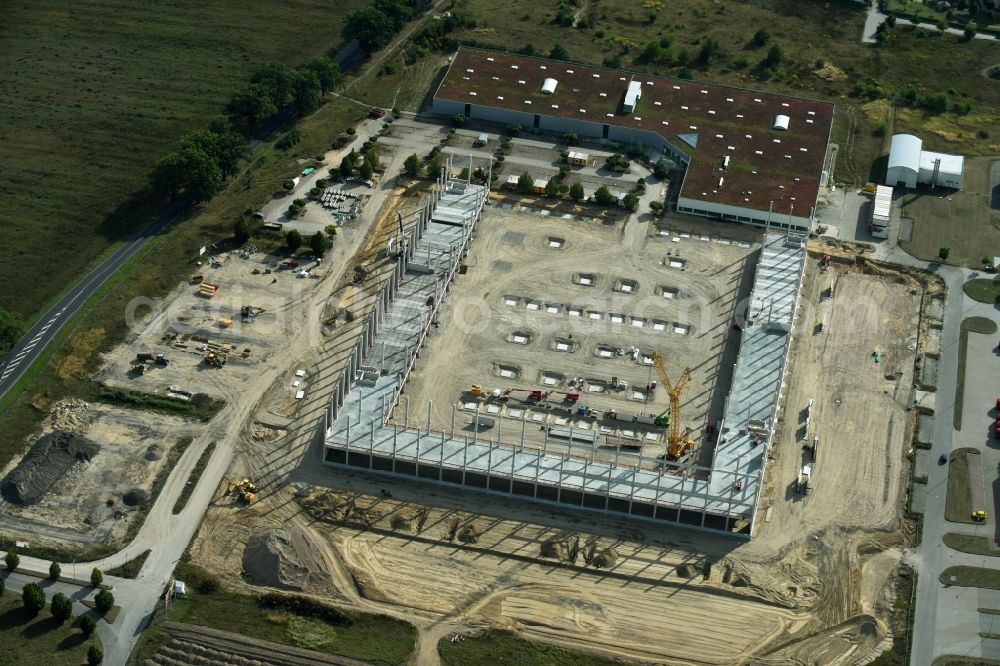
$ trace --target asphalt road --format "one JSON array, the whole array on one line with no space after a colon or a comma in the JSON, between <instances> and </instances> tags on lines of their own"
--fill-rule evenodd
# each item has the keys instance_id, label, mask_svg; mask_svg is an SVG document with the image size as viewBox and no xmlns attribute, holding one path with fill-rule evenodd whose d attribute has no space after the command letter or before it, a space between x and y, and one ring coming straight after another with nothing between
<instances>
[{"instance_id":1,"label":"asphalt road","mask_svg":"<svg viewBox=\"0 0 1000 666\"><path fill-rule=\"evenodd\" d=\"M118 248L72 287L56 304L52 306L18 342L8 355L6 363L0 366L0 399L5 396L38 358L46 347L61 329L94 293L113 275L154 237L186 208L187 202L178 202L165 210L135 237Z\"/></svg>"}]
</instances>

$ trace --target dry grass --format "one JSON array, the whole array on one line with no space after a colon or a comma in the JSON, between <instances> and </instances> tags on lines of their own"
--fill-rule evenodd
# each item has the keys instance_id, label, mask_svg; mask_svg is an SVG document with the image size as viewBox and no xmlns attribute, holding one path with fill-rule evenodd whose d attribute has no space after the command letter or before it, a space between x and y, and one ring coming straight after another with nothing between
<instances>
[{"instance_id":1,"label":"dry grass","mask_svg":"<svg viewBox=\"0 0 1000 666\"><path fill-rule=\"evenodd\" d=\"M106 333L104 327L98 327L90 329L79 334L70 341L68 354L58 363L57 374L61 380L66 381L76 378L86 377L86 369L88 360L95 351L99 348L106 338Z\"/></svg>"}]
</instances>

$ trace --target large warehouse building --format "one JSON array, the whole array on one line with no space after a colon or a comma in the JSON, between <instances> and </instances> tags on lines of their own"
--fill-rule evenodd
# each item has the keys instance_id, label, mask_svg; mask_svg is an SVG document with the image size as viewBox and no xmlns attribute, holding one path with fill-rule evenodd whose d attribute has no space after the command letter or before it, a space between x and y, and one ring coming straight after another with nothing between
<instances>
[{"instance_id":1,"label":"large warehouse building","mask_svg":"<svg viewBox=\"0 0 1000 666\"><path fill-rule=\"evenodd\" d=\"M459 50L433 99L434 112L562 133L569 133L626 144L638 142L687 167L677 206L680 212L796 231L813 231L816 199L823 174L834 108L830 103L703 83L464 47Z\"/></svg>"}]
</instances>

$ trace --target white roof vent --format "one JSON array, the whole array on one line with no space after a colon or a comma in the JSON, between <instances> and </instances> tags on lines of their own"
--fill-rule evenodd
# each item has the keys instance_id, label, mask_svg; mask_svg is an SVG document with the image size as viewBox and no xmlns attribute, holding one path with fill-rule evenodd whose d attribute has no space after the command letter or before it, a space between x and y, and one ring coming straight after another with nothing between
<instances>
[{"instance_id":1,"label":"white roof vent","mask_svg":"<svg viewBox=\"0 0 1000 666\"><path fill-rule=\"evenodd\" d=\"M545 70L548 68L544 65L540 65L540 69Z\"/></svg>"},{"instance_id":2,"label":"white roof vent","mask_svg":"<svg viewBox=\"0 0 1000 666\"><path fill-rule=\"evenodd\" d=\"M681 89L680 86L676 85L673 85L672 88L674 90L679 90Z\"/></svg>"},{"instance_id":3,"label":"white roof vent","mask_svg":"<svg viewBox=\"0 0 1000 666\"><path fill-rule=\"evenodd\" d=\"M808 115L813 116L815 116L815 111L807 111Z\"/></svg>"},{"instance_id":4,"label":"white roof vent","mask_svg":"<svg viewBox=\"0 0 1000 666\"><path fill-rule=\"evenodd\" d=\"M622 110L626 113L630 113L634 111L638 102L642 95L642 91L641 82L632 80L634 81L630 81L626 91Z\"/></svg>"},{"instance_id":5,"label":"white roof vent","mask_svg":"<svg viewBox=\"0 0 1000 666\"><path fill-rule=\"evenodd\" d=\"M486 57L487 61L492 62L494 61L494 58L492 57Z\"/></svg>"},{"instance_id":6,"label":"white roof vent","mask_svg":"<svg viewBox=\"0 0 1000 666\"><path fill-rule=\"evenodd\" d=\"M781 130L783 131L788 129L790 120L789 116L781 114L775 116L773 123L772 128L776 130Z\"/></svg>"},{"instance_id":7,"label":"white roof vent","mask_svg":"<svg viewBox=\"0 0 1000 666\"><path fill-rule=\"evenodd\" d=\"M574 70L570 69L567 69L566 72L568 74L574 74Z\"/></svg>"},{"instance_id":8,"label":"white roof vent","mask_svg":"<svg viewBox=\"0 0 1000 666\"><path fill-rule=\"evenodd\" d=\"M553 94L555 91L558 84L558 80L551 78L546 78L543 82L541 88L541 92L548 94Z\"/></svg>"}]
</instances>

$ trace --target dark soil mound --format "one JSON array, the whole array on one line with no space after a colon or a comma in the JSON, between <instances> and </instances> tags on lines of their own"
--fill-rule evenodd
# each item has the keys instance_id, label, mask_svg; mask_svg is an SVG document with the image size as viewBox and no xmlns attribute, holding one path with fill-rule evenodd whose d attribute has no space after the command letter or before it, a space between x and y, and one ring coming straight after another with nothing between
<instances>
[{"instance_id":1,"label":"dark soil mound","mask_svg":"<svg viewBox=\"0 0 1000 666\"><path fill-rule=\"evenodd\" d=\"M140 506L145 504L150 500L150 495L147 491L140 489L132 489L123 494L123 503L128 506Z\"/></svg>"},{"instance_id":2,"label":"dark soil mound","mask_svg":"<svg viewBox=\"0 0 1000 666\"><path fill-rule=\"evenodd\" d=\"M99 452L100 448L98 444L78 434L64 431L54 431L39 438L20 462L0 484L0 493L8 501L22 505L30 505L36 503L77 461L88 461Z\"/></svg>"}]
</instances>

